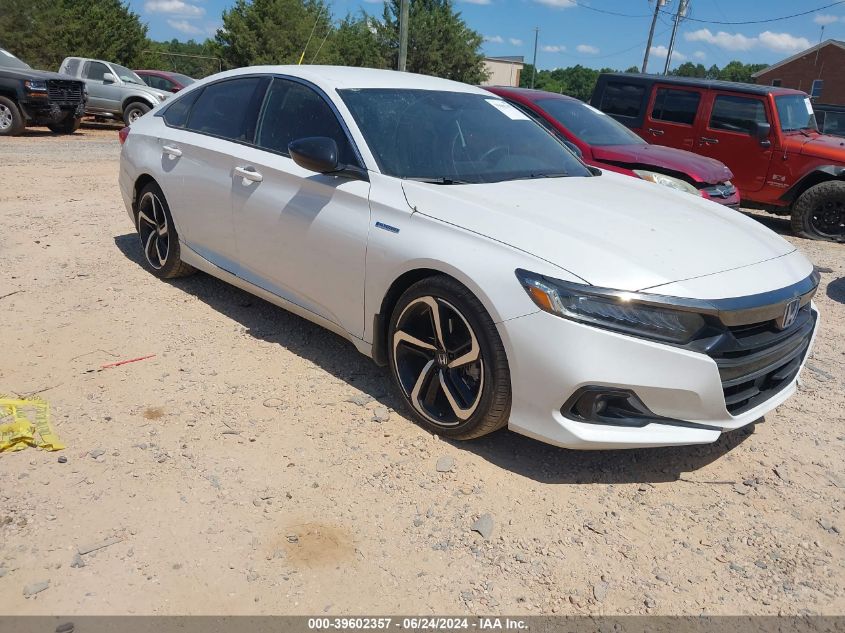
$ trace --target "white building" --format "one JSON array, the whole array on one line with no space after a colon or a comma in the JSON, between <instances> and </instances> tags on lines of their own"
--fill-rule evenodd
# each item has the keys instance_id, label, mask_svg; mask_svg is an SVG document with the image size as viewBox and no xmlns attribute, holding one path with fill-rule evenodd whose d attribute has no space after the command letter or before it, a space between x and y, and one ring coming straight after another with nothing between
<instances>
[{"instance_id":1,"label":"white building","mask_svg":"<svg viewBox=\"0 0 845 633\"><path fill-rule=\"evenodd\" d=\"M524 66L524 58L521 56L510 56L506 57L485 57L484 63L489 75L488 79L481 83L483 85L491 85L518 87L519 85L521 72Z\"/></svg>"}]
</instances>

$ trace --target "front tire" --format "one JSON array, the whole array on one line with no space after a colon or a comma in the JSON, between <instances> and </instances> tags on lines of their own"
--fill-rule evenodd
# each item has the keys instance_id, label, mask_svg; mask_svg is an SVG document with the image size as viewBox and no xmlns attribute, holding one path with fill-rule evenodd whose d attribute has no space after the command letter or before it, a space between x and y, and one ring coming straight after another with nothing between
<instances>
[{"instance_id":1,"label":"front tire","mask_svg":"<svg viewBox=\"0 0 845 633\"><path fill-rule=\"evenodd\" d=\"M80 117L74 117L73 114L68 114L61 122L47 126L53 133L60 134L72 134L77 131L81 124L82 118Z\"/></svg>"},{"instance_id":2,"label":"front tire","mask_svg":"<svg viewBox=\"0 0 845 633\"><path fill-rule=\"evenodd\" d=\"M136 206L136 225L146 266L155 276L164 279L186 276L195 273L195 268L181 261L179 238L168 206L162 190L156 183L149 183L140 192Z\"/></svg>"},{"instance_id":3,"label":"front tire","mask_svg":"<svg viewBox=\"0 0 845 633\"><path fill-rule=\"evenodd\" d=\"M5 97L0 97L0 136L15 136L21 134L25 127L25 124L21 113L15 102Z\"/></svg>"},{"instance_id":4,"label":"front tire","mask_svg":"<svg viewBox=\"0 0 845 633\"><path fill-rule=\"evenodd\" d=\"M798 235L811 239L833 241L845 241L845 181L827 181L811 187L800 196L793 206L791 217L791 225L794 232Z\"/></svg>"},{"instance_id":5,"label":"front tire","mask_svg":"<svg viewBox=\"0 0 845 633\"><path fill-rule=\"evenodd\" d=\"M388 357L392 381L416 421L428 430L451 438L463 440L477 438L499 429L507 424L511 403L510 375L505 351L493 321L480 302L466 287L450 277L437 276L424 279L414 284L399 298L391 317L388 335Z\"/></svg>"},{"instance_id":6,"label":"front tire","mask_svg":"<svg viewBox=\"0 0 845 633\"><path fill-rule=\"evenodd\" d=\"M145 103L137 102L132 102L123 110L123 119L126 125L130 125L136 121L145 114L150 111L151 107Z\"/></svg>"}]
</instances>

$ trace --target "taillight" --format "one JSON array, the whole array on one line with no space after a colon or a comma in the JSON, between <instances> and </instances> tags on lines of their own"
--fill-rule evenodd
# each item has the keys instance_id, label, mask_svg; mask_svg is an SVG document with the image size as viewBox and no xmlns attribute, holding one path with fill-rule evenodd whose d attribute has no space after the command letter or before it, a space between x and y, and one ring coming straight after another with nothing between
<instances>
[{"instance_id":1,"label":"taillight","mask_svg":"<svg viewBox=\"0 0 845 633\"><path fill-rule=\"evenodd\" d=\"M128 136L130 132L130 127L126 126L119 131L119 141L121 145L123 145L128 137Z\"/></svg>"}]
</instances>

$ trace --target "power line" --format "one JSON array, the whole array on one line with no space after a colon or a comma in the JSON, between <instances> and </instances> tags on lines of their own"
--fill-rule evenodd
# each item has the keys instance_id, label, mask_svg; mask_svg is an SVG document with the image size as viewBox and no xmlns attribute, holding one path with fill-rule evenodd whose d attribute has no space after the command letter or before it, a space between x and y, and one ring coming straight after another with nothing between
<instances>
[{"instance_id":1,"label":"power line","mask_svg":"<svg viewBox=\"0 0 845 633\"><path fill-rule=\"evenodd\" d=\"M587 4L583 4L577 0L569 0L577 7L593 11L599 13L618 17L635 18L648 18L652 17L651 14L627 14L595 8Z\"/></svg>"},{"instance_id":2,"label":"power line","mask_svg":"<svg viewBox=\"0 0 845 633\"><path fill-rule=\"evenodd\" d=\"M845 0L837 0L837 1L817 8L785 16L759 20L735 21L716 20L688 17L686 19L687 21L710 24L721 25L744 25L770 23L809 15L833 7L845 4ZM584 6L579 4L578 6Z\"/></svg>"}]
</instances>

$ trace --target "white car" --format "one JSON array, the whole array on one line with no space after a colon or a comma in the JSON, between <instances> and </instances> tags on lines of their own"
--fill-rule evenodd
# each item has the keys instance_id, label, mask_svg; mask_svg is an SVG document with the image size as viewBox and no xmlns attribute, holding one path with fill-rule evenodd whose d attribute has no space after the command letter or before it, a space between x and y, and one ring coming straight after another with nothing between
<instances>
[{"instance_id":1,"label":"white car","mask_svg":"<svg viewBox=\"0 0 845 633\"><path fill-rule=\"evenodd\" d=\"M122 131L120 188L150 270L161 279L203 270L338 333L380 364L388 364L393 381L415 419L429 430L457 439L474 438L503 427L559 446L596 449L696 444L716 441L722 432L755 422L790 396L813 340L819 315L811 300L819 280L811 263L788 242L740 213L686 194L585 166L561 143L518 110L483 89L426 76L380 70L311 66L271 66L236 69L197 82Z\"/></svg>"}]
</instances>

